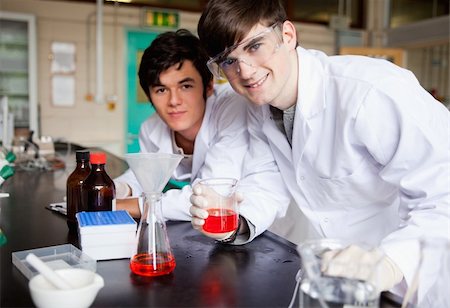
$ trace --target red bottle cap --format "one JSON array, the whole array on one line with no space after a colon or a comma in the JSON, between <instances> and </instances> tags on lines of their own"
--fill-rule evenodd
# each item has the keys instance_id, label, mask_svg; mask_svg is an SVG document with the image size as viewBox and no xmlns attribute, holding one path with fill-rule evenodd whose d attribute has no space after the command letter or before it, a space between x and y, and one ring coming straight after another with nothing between
<instances>
[{"instance_id":1,"label":"red bottle cap","mask_svg":"<svg viewBox=\"0 0 450 308\"><path fill-rule=\"evenodd\" d=\"M90 154L90 158L91 164L105 164L106 162L106 154L102 152L95 152Z\"/></svg>"}]
</instances>

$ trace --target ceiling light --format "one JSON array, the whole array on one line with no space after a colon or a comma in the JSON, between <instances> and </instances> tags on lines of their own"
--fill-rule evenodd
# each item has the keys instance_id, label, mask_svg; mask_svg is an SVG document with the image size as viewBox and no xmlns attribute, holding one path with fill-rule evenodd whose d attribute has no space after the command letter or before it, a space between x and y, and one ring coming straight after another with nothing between
<instances>
[{"instance_id":1,"label":"ceiling light","mask_svg":"<svg viewBox=\"0 0 450 308\"><path fill-rule=\"evenodd\" d=\"M112 2L116 2L127 3L131 3L132 0L107 0L105 1Z\"/></svg>"}]
</instances>

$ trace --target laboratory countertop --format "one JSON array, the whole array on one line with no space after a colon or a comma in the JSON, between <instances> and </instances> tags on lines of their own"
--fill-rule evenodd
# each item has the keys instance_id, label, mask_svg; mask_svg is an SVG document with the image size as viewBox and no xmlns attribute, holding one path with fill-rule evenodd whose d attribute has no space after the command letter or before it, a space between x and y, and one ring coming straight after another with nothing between
<instances>
[{"instance_id":1,"label":"laboratory countertop","mask_svg":"<svg viewBox=\"0 0 450 308\"><path fill-rule=\"evenodd\" d=\"M94 307L288 307L296 284L295 277L300 265L300 258L295 245L267 231L250 243L240 246L220 244L192 229L190 222L166 222L171 247L176 260L176 268L170 275L148 278L137 276L131 273L128 259L97 261L97 271L104 279L105 285L93 303ZM64 216L44 208L50 203L62 201L65 195L66 179L75 167L74 154L60 149L61 157L67 167L51 171L36 170L16 171L15 175L3 184L0 191L9 193L10 197L0 199L0 225L7 238L7 243L0 248L0 300L0 307L29 307L33 305L28 288L28 280L11 262L11 252L70 243L79 247L77 234L69 233ZM127 166L123 160L109 153L106 169L112 178L126 170ZM381 306L392 307L397 305L386 297Z\"/></svg>"}]
</instances>

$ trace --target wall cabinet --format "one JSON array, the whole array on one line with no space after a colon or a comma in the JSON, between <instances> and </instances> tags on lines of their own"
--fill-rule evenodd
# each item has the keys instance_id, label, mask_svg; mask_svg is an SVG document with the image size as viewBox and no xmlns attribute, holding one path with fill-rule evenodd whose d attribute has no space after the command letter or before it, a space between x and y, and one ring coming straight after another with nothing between
<instances>
[{"instance_id":1,"label":"wall cabinet","mask_svg":"<svg viewBox=\"0 0 450 308\"><path fill-rule=\"evenodd\" d=\"M39 136L38 123L37 105L36 38L36 23L34 15L3 12L0 12L0 96L7 96L9 111L14 114L14 124L16 133L31 130L35 132L35 135Z\"/></svg>"}]
</instances>

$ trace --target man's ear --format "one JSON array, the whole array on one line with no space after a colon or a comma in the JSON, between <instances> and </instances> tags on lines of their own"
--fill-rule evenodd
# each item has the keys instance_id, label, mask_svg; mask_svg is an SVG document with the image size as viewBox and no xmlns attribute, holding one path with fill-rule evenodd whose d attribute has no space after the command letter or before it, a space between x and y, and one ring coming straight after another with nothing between
<instances>
[{"instance_id":1,"label":"man's ear","mask_svg":"<svg viewBox=\"0 0 450 308\"><path fill-rule=\"evenodd\" d=\"M285 21L283 24L282 29L283 42L286 44L289 50L295 49L297 45L297 34L296 29L293 23L289 21Z\"/></svg>"},{"instance_id":2,"label":"man's ear","mask_svg":"<svg viewBox=\"0 0 450 308\"><path fill-rule=\"evenodd\" d=\"M208 83L206 91L206 97L208 97L212 95L214 90L214 79L213 79Z\"/></svg>"}]
</instances>

